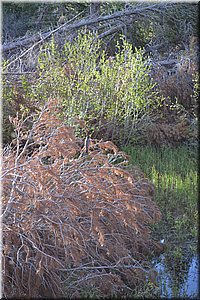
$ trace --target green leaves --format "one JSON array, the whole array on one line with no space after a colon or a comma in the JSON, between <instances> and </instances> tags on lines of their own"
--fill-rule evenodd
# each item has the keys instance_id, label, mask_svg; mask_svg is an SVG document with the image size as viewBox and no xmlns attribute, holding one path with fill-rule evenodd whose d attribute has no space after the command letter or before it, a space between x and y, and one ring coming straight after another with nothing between
<instances>
[{"instance_id":1,"label":"green leaves","mask_svg":"<svg viewBox=\"0 0 200 300\"><path fill-rule=\"evenodd\" d=\"M37 72L38 76L35 80L34 84L29 82L24 77L22 81L26 99L34 99L42 105L51 97L59 98L63 107L63 116L69 119L69 124L74 117L78 117L87 120L88 126L95 126L96 131L101 130L101 123L108 123L115 127L120 126L122 132L117 135L123 135L124 140L129 136L134 124L141 115L149 111L154 105L159 103L158 98L153 90L154 85L149 75L150 69L150 64L148 60L144 58L143 50L135 48L133 52L132 46L127 42L123 36L116 46L116 53L115 57L109 57L102 48L102 43L96 36L89 32L84 31L80 31L77 37L73 42L68 41L64 44L62 52L58 47L53 39L44 47L41 50L38 60Z\"/></svg>"}]
</instances>

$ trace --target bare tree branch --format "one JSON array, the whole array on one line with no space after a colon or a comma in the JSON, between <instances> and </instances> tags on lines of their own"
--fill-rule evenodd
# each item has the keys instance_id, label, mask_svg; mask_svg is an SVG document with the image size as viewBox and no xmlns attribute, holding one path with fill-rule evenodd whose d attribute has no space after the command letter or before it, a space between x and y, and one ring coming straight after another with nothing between
<instances>
[{"instance_id":1,"label":"bare tree branch","mask_svg":"<svg viewBox=\"0 0 200 300\"><path fill-rule=\"evenodd\" d=\"M39 42L36 44L32 46L35 46L42 42L49 37L64 27L68 24L73 21L85 11L83 11L65 23L57 27L53 30L45 33L43 33L32 35L32 36L22 40L16 41L18 42L13 42L6 45L3 45L3 49L2 50L6 52L14 49L18 47L21 47L31 43L34 43ZM28 51L32 49L32 47L28 50Z\"/></svg>"},{"instance_id":2,"label":"bare tree branch","mask_svg":"<svg viewBox=\"0 0 200 300\"><path fill-rule=\"evenodd\" d=\"M30 43L34 43L39 42L33 46L37 45L42 42L55 33L59 31L62 32L67 30L78 29L84 26L94 25L93 24L110 20L115 19L121 18L126 16L142 14L140 13L145 12L162 12L165 8L169 6L171 4L161 3L155 3L157 4L146 5L134 7L131 9L126 9L122 11L116 12L110 15L95 17L94 15L83 19L75 23L71 24L69 24L69 23L83 13L83 11L72 19L64 24L51 31L38 35L38 34L23 40L22 40L4 45L3 45L2 49L4 52L9 51L21 46L24 46Z\"/></svg>"},{"instance_id":3,"label":"bare tree branch","mask_svg":"<svg viewBox=\"0 0 200 300\"><path fill-rule=\"evenodd\" d=\"M104 32L97 37L99 38L103 38L112 34L115 33L123 28L123 26L121 23L120 25L113 27L110 29Z\"/></svg>"}]
</instances>

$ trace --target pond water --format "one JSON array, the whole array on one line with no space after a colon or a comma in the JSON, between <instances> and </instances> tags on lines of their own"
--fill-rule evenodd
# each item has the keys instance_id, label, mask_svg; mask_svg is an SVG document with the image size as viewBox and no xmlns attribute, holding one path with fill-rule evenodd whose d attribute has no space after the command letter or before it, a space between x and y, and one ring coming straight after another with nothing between
<instances>
[{"instance_id":1,"label":"pond water","mask_svg":"<svg viewBox=\"0 0 200 300\"><path fill-rule=\"evenodd\" d=\"M184 298L182 297L200 299L199 296L199 265L198 256L193 256L190 261L186 269L182 270L177 276L174 275L175 271L171 272L167 266L165 260L165 256L161 255L158 260L153 262L154 268L158 272L157 281L160 287L161 291L160 298L172 298L176 297Z\"/></svg>"}]
</instances>

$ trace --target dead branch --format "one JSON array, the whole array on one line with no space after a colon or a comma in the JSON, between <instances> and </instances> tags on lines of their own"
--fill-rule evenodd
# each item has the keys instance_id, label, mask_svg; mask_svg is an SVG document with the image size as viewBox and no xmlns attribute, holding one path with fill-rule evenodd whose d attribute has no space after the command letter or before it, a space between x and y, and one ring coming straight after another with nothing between
<instances>
[{"instance_id":1,"label":"dead branch","mask_svg":"<svg viewBox=\"0 0 200 300\"><path fill-rule=\"evenodd\" d=\"M31 37L21 39L15 42L12 42L5 45L3 45L3 49L2 50L6 52L7 51L9 51L19 47L22 47L28 44L32 43L36 43L36 42L40 43L47 39L47 38L51 36L55 33L60 30L68 24L75 20L78 17L83 14L84 11L81 12L71 19L63 24L55 28L55 29L45 33L41 33L30 36ZM35 46L38 44L34 45Z\"/></svg>"},{"instance_id":2,"label":"dead branch","mask_svg":"<svg viewBox=\"0 0 200 300\"><path fill-rule=\"evenodd\" d=\"M146 5L135 7L129 10L125 10L118 12L116 12L110 15L102 16L97 17L93 15L83 19L75 23L71 24L68 23L70 23L84 12L80 13L70 20L64 24L60 26L59 26L53 30L48 32L35 35L25 39L3 45L2 49L3 51L4 52L12 50L16 48L24 46L31 43L37 43L38 41L38 44L42 42L57 32L60 31L60 32L69 30L78 29L84 26L87 26L102 22L107 21L114 19L118 19L122 18L126 16L137 15L143 12L147 13L150 12L155 12L159 13L163 11L169 4L161 3L163 4L156 4Z\"/></svg>"},{"instance_id":3,"label":"dead branch","mask_svg":"<svg viewBox=\"0 0 200 300\"><path fill-rule=\"evenodd\" d=\"M177 64L178 62L178 60L176 59L169 59L169 60L155 61L154 63L165 66L174 65L172 64Z\"/></svg>"},{"instance_id":4,"label":"dead branch","mask_svg":"<svg viewBox=\"0 0 200 300\"><path fill-rule=\"evenodd\" d=\"M148 225L158 221L162 215L153 200L154 187L137 168L126 170L125 165L115 163L115 159L121 156L126 165L127 157L112 142L92 141L90 148L86 156L80 157L81 148L78 144L72 128L62 123L55 113L59 113L59 99L51 99L41 111L39 118L28 131L27 138L31 137L36 145L46 142L45 147L41 147L32 153L31 157L26 155L27 143L21 150L20 145L20 138L24 135L23 120L12 119L17 129L17 149L7 150L4 154L3 175L1 179L3 184L2 200L3 224L3 273L4 281L3 290L6 297L13 296L35 298L44 296L59 297L63 296L63 285L69 295L74 295L77 289L81 292L93 286L100 290L101 295L112 294L120 295L120 286L128 292L136 286L138 282L145 280L148 269L143 266L140 262L145 259L147 254L158 248L157 244L151 239ZM111 285L105 284L104 277Z\"/></svg>"},{"instance_id":5,"label":"dead branch","mask_svg":"<svg viewBox=\"0 0 200 300\"><path fill-rule=\"evenodd\" d=\"M123 28L123 25L122 24L114 27L113 27L110 29L104 32L97 37L99 38L102 39L100 38L105 38L105 37L117 32Z\"/></svg>"}]
</instances>

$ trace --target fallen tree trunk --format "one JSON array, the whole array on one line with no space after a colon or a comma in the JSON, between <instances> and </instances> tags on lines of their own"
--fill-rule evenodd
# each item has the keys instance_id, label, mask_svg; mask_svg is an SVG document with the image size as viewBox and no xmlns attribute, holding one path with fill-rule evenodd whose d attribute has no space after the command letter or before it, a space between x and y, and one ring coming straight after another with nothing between
<instances>
[{"instance_id":1,"label":"fallen tree trunk","mask_svg":"<svg viewBox=\"0 0 200 300\"><path fill-rule=\"evenodd\" d=\"M5 52L10 51L19 47L22 47L27 45L31 43L35 43L42 42L52 35L57 32L61 32L74 29L78 29L84 26L94 25L93 24L120 18L132 15L139 15L142 13L154 12L158 12L161 13L165 8L169 6L169 4L158 3L156 4L144 5L140 5L132 8L130 9L125 9L122 11L116 12L112 14L98 17L95 15L90 16L86 18L80 20L80 21L70 24L75 19L83 13L83 11L72 19L51 31L39 34L36 34L30 37L3 45L2 48L3 52Z\"/></svg>"},{"instance_id":2,"label":"fallen tree trunk","mask_svg":"<svg viewBox=\"0 0 200 300\"><path fill-rule=\"evenodd\" d=\"M81 12L73 18L68 21L64 24L57 27L53 30L45 33L41 33L33 35L27 38L21 39L14 42L9 43L5 45L4 44L2 48L3 52L4 52L13 50L19 47L22 47L32 43L36 43L37 44L44 41L45 40L49 37L51 36L58 31L68 24L73 21L84 12Z\"/></svg>"}]
</instances>

